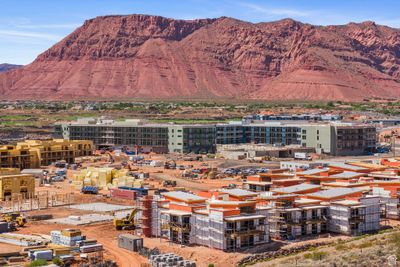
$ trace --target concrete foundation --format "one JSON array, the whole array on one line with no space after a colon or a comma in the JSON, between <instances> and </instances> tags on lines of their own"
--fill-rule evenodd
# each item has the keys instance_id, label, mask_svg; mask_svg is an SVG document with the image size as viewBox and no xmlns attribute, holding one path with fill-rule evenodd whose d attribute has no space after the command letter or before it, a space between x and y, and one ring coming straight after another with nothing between
<instances>
[{"instance_id":1,"label":"concrete foundation","mask_svg":"<svg viewBox=\"0 0 400 267\"><path fill-rule=\"evenodd\" d=\"M116 205L112 204L97 202L93 203L90 203L73 205L69 206L70 208L74 209L85 210L93 212L110 212L115 211L130 210L134 208L133 206Z\"/></svg>"}]
</instances>

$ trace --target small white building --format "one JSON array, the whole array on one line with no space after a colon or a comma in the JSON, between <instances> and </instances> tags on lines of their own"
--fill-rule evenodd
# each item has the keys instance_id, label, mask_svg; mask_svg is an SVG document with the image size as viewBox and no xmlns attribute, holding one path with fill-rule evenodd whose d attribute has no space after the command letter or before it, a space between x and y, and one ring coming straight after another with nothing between
<instances>
[{"instance_id":1,"label":"small white building","mask_svg":"<svg viewBox=\"0 0 400 267\"><path fill-rule=\"evenodd\" d=\"M294 171L298 169L304 169L304 170L316 168L324 165L322 164L324 163L316 162L298 161L281 161L280 164L280 168L283 169L289 169L290 171Z\"/></svg>"}]
</instances>

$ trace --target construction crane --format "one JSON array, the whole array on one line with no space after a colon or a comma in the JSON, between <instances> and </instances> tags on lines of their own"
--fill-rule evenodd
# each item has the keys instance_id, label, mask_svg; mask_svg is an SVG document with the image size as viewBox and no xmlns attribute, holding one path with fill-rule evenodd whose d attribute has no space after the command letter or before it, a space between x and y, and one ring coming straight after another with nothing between
<instances>
[{"instance_id":1,"label":"construction crane","mask_svg":"<svg viewBox=\"0 0 400 267\"><path fill-rule=\"evenodd\" d=\"M135 229L135 225L134 218L138 211L138 209L136 208L134 209L133 209L131 213L124 218L120 219L116 218L114 218L113 223L116 230L133 230Z\"/></svg>"},{"instance_id":2,"label":"construction crane","mask_svg":"<svg viewBox=\"0 0 400 267\"><path fill-rule=\"evenodd\" d=\"M4 213L6 214L2 214L2 216L3 220L10 223L14 223L19 227L23 227L26 223L27 221L25 217L19 213Z\"/></svg>"}]
</instances>

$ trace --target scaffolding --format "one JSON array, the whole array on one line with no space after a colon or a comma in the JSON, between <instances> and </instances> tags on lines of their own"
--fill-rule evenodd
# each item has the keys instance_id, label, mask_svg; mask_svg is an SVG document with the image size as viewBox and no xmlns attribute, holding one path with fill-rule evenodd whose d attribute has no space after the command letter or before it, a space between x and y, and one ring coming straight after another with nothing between
<instances>
[{"instance_id":1,"label":"scaffolding","mask_svg":"<svg viewBox=\"0 0 400 267\"><path fill-rule=\"evenodd\" d=\"M252 247L256 245L261 244L268 242L268 236L267 225L264 220L259 220L259 224L256 224L254 219L237 221L232 222L228 222L225 231L226 244L227 244L226 250L235 250L238 248L242 249L243 248Z\"/></svg>"},{"instance_id":2,"label":"scaffolding","mask_svg":"<svg viewBox=\"0 0 400 267\"><path fill-rule=\"evenodd\" d=\"M289 239L293 239L299 236L311 234L318 234L327 231L328 207L324 206L315 206L293 207L292 205L288 205L288 201L277 201L274 208L270 211L269 224L270 222L270 231L271 237L280 240Z\"/></svg>"},{"instance_id":3,"label":"scaffolding","mask_svg":"<svg viewBox=\"0 0 400 267\"><path fill-rule=\"evenodd\" d=\"M378 196L374 198L364 198L360 199L360 204L354 205L349 205L331 204L330 208L329 221L329 226L328 224L329 231L349 235L358 235L379 230L380 226L381 216L381 210Z\"/></svg>"},{"instance_id":4,"label":"scaffolding","mask_svg":"<svg viewBox=\"0 0 400 267\"><path fill-rule=\"evenodd\" d=\"M152 207L153 197L151 196L144 196L140 199L139 203L141 212L140 221L141 219L141 226L142 232L145 237L151 237L152 235Z\"/></svg>"},{"instance_id":5,"label":"scaffolding","mask_svg":"<svg viewBox=\"0 0 400 267\"><path fill-rule=\"evenodd\" d=\"M177 243L182 245L186 245L190 244L190 234L191 230L190 219L191 215L177 215L169 214L168 218L162 225L162 229L167 231L168 239L172 242Z\"/></svg>"},{"instance_id":6,"label":"scaffolding","mask_svg":"<svg viewBox=\"0 0 400 267\"><path fill-rule=\"evenodd\" d=\"M270 226L270 232L271 238L280 239L287 239L291 234L292 230L291 223L294 222L293 219L288 217L288 210L286 209L291 208L290 202L283 200L278 200L274 202L274 206L272 210L270 210L268 222Z\"/></svg>"},{"instance_id":7,"label":"scaffolding","mask_svg":"<svg viewBox=\"0 0 400 267\"><path fill-rule=\"evenodd\" d=\"M226 248L224 237L224 231L226 223L221 219L223 218L213 217L209 216L209 214L205 215L206 214L198 214L194 213L191 217L191 225L192 225L190 237L190 243L201 245L218 249L223 250Z\"/></svg>"}]
</instances>

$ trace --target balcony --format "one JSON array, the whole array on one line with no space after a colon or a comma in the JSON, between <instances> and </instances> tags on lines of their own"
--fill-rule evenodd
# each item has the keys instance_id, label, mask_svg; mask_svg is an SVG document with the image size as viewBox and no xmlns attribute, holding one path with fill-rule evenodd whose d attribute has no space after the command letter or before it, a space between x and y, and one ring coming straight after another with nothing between
<instances>
[{"instance_id":1,"label":"balcony","mask_svg":"<svg viewBox=\"0 0 400 267\"><path fill-rule=\"evenodd\" d=\"M324 216L314 216L310 217L302 217L300 218L300 222L305 223L309 222L313 222L326 221L326 217Z\"/></svg>"},{"instance_id":2,"label":"balcony","mask_svg":"<svg viewBox=\"0 0 400 267\"><path fill-rule=\"evenodd\" d=\"M349 219L349 223L357 223L365 221L365 215L359 214L358 215L354 214L355 215L351 215Z\"/></svg>"},{"instance_id":3,"label":"balcony","mask_svg":"<svg viewBox=\"0 0 400 267\"><path fill-rule=\"evenodd\" d=\"M229 228L225 230L225 235L231 235L229 236L236 235L246 235L258 233L266 231L265 230L265 225L260 225L256 226L252 226L236 228Z\"/></svg>"}]
</instances>

